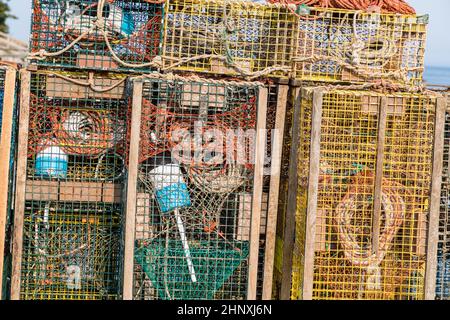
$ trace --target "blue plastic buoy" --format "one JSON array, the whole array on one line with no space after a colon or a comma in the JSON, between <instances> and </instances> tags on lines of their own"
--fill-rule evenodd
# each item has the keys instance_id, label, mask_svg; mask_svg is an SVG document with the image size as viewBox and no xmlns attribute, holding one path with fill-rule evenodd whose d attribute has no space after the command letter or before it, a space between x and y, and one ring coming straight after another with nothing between
<instances>
[{"instance_id":1,"label":"blue plastic buoy","mask_svg":"<svg viewBox=\"0 0 450 320\"><path fill-rule=\"evenodd\" d=\"M50 178L66 178L68 170L68 157L59 147L55 146L51 146L38 153L36 157L35 166L35 174L38 176Z\"/></svg>"}]
</instances>

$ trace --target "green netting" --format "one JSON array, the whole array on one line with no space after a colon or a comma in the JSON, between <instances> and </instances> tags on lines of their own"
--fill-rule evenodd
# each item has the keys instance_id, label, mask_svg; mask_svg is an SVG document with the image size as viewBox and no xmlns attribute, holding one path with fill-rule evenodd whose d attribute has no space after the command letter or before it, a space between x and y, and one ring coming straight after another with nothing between
<instances>
[{"instance_id":1,"label":"green netting","mask_svg":"<svg viewBox=\"0 0 450 320\"><path fill-rule=\"evenodd\" d=\"M216 293L233 274L243 261L247 258L249 249L248 242L243 242L235 243L236 247L232 247L220 241L191 241L190 245L192 260L196 272L197 282L192 282L184 252L182 242L178 240L163 240L159 239L152 242L146 246L138 249L135 253L136 260L142 267L144 271L151 281L153 286L158 292L161 299L177 299L193 300L202 299L212 299Z\"/></svg>"}]
</instances>

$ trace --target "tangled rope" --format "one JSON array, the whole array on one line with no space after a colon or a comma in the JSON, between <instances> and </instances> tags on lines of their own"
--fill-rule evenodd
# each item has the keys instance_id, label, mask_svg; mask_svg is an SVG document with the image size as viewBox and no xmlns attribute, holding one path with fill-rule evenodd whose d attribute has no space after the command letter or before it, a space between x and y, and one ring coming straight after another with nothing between
<instances>
[{"instance_id":1,"label":"tangled rope","mask_svg":"<svg viewBox=\"0 0 450 320\"><path fill-rule=\"evenodd\" d=\"M390 61L390 60L398 51L396 44L391 35L377 35L376 39L369 37L369 39L363 39L358 32L358 22L363 20L360 18L362 11L358 11L354 13L352 22L353 36L353 40L349 47L342 50L333 50L332 54L343 60L345 59L349 60L351 65L374 67L385 67ZM338 29L338 35L342 33L342 27L349 17L346 14L346 18L341 19L341 24ZM339 45L339 37L334 33L332 43ZM382 42L381 48L374 50L373 47L379 47ZM406 80L407 74L405 74L402 80ZM380 29L376 22L377 29Z\"/></svg>"},{"instance_id":2,"label":"tangled rope","mask_svg":"<svg viewBox=\"0 0 450 320\"><path fill-rule=\"evenodd\" d=\"M382 213L384 217L385 224L381 235L372 235L372 237L379 237L379 247L377 252L373 252L372 245L358 238L364 236L364 231L355 231L349 227L354 224L355 214L362 210L360 206L367 205L367 199L363 199L372 193L374 180L374 176L373 172L367 171L362 171L359 175L353 178L352 184L344 197L335 209L334 225L346 258L352 265L365 268L368 276L366 283L369 289L379 288L381 279L380 270L379 266L393 243L395 237L400 228L409 214L407 206L404 198L407 194L403 185L383 178L382 183L381 197Z\"/></svg>"},{"instance_id":3,"label":"tangled rope","mask_svg":"<svg viewBox=\"0 0 450 320\"><path fill-rule=\"evenodd\" d=\"M373 7L378 7L384 13L414 14L416 14L415 10L403 0L267 0L271 3L278 3L286 5L289 5L293 4L297 6L304 5L325 8L335 8L351 10L363 10L365 11L373 9Z\"/></svg>"},{"instance_id":4,"label":"tangled rope","mask_svg":"<svg viewBox=\"0 0 450 320\"><path fill-rule=\"evenodd\" d=\"M79 155L96 157L102 154L114 146L114 133L112 124L107 113L103 111L91 110L88 111L82 110L71 111L67 109L61 111L60 117L53 119L54 127L54 135L58 144L65 153L72 155Z\"/></svg>"},{"instance_id":5,"label":"tangled rope","mask_svg":"<svg viewBox=\"0 0 450 320\"><path fill-rule=\"evenodd\" d=\"M49 52L44 49L30 53L28 59L33 60L44 60L49 57L56 57L62 55L72 49L75 45L80 44L82 45L84 40L97 41L102 39L114 60L124 67L133 68L138 68L153 67L157 68L162 66L160 58L155 56L151 57L153 60L147 63L137 64L129 63L120 58L115 51L109 37L113 37L112 41L116 44L121 44L128 43L129 39L118 41L117 35L115 36L108 27L113 27L106 23L104 15L104 8L106 3L112 4L116 0L99 0L97 4L93 4L87 8L91 9L97 7L97 12L96 17L88 20L87 24L80 21L74 25L72 23L65 31L69 34L73 34L68 38L72 41L64 48L54 52ZM152 43L159 42L159 36L157 40L154 36L160 34L156 32L160 27L161 17L152 19L137 33L142 35L143 30L151 30L153 39L151 41ZM40 24L39 15L44 15L39 4L39 0L35 0L35 8L38 8L35 14L35 23ZM165 0L144 0L149 3L160 4ZM43 47L53 47L44 42ZM61 26L57 26L57 31L61 32ZM131 43L139 43L140 41L132 40ZM153 55L156 50L152 50ZM84 43L84 45L90 46L88 44ZM78 32L81 28L82 32ZM35 31L34 35L37 35Z\"/></svg>"}]
</instances>

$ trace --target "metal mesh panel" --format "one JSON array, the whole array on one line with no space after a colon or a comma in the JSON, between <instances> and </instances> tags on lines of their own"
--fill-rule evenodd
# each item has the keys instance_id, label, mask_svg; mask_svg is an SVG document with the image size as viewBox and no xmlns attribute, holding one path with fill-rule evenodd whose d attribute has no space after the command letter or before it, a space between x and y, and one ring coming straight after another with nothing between
<instances>
[{"instance_id":1,"label":"metal mesh panel","mask_svg":"<svg viewBox=\"0 0 450 320\"><path fill-rule=\"evenodd\" d=\"M320 169L318 189L318 206L315 226L314 257L313 299L424 299L424 278L426 263L426 247L431 187L434 134L435 108L436 98L423 95L398 94L386 96L386 130L379 132L381 118L379 112L382 94L333 90L323 95L320 147ZM299 191L297 199L296 243L294 251L292 298L302 297L303 273L302 258L305 246L305 225L308 196L311 127L312 98L307 88L302 94L302 109L299 158ZM382 172L380 190L379 234L375 237L376 195L377 190L376 175L377 162ZM378 137L383 137L384 142L382 163L376 161L381 157L377 152Z\"/></svg>"},{"instance_id":2,"label":"metal mesh panel","mask_svg":"<svg viewBox=\"0 0 450 320\"><path fill-rule=\"evenodd\" d=\"M298 47L294 65L294 74L297 79L312 81L341 82L362 82L384 78L400 83L415 85L421 84L424 64L424 54L428 16L416 16L369 13L332 9L312 8L309 15L300 16L299 21L297 41Z\"/></svg>"},{"instance_id":3,"label":"metal mesh panel","mask_svg":"<svg viewBox=\"0 0 450 320\"><path fill-rule=\"evenodd\" d=\"M164 68L200 72L206 72L220 74L268 75L273 76L286 77L291 68L292 42L295 18L288 10L278 5L263 5L249 1L197 0L169 0L166 7L164 27L163 54Z\"/></svg>"},{"instance_id":4,"label":"metal mesh panel","mask_svg":"<svg viewBox=\"0 0 450 320\"><path fill-rule=\"evenodd\" d=\"M447 94L447 106L445 130L444 151L444 157L442 181L440 214L439 229L438 256L437 274L436 293L436 298L440 300L450 300L450 258L449 254L450 240L450 225L449 221L450 195L450 185L449 187L450 179L449 165L450 147L450 94Z\"/></svg>"},{"instance_id":5,"label":"metal mesh panel","mask_svg":"<svg viewBox=\"0 0 450 320\"><path fill-rule=\"evenodd\" d=\"M27 178L25 196L23 250L21 279L21 299L55 299L60 300L115 299L119 297L122 258L122 192L124 180L124 161L127 102L124 98L124 76L105 75L93 78L97 91L91 90L89 86L78 85L61 77L69 76L75 81L87 82L87 76L80 74L61 74L39 72L31 75L30 112L28 144ZM100 91L110 87L113 82L116 88L102 92Z\"/></svg>"},{"instance_id":6,"label":"metal mesh panel","mask_svg":"<svg viewBox=\"0 0 450 320\"><path fill-rule=\"evenodd\" d=\"M245 299L247 293L250 228L252 216L253 168L252 160L253 154L248 139L252 139L256 125L258 87L207 81L178 80L172 81L155 79L145 81L142 108L139 173L136 210L134 299ZM239 136L237 130L244 132L247 136Z\"/></svg>"},{"instance_id":7,"label":"metal mesh panel","mask_svg":"<svg viewBox=\"0 0 450 320\"><path fill-rule=\"evenodd\" d=\"M99 8L99 1L93 0L68 1L63 0L33 0L31 49L36 63L46 66L70 67L109 70L137 70L142 73L152 70L147 66L143 68L142 64L150 63L159 53L162 27L162 1L134 0L121 0L107 1L103 8L103 24L97 21L97 12ZM44 51L48 53L41 56L39 53Z\"/></svg>"},{"instance_id":8,"label":"metal mesh panel","mask_svg":"<svg viewBox=\"0 0 450 320\"><path fill-rule=\"evenodd\" d=\"M0 69L0 134L1 134L3 114L3 102L4 98L5 82L6 73L5 69L1 68Z\"/></svg>"}]
</instances>

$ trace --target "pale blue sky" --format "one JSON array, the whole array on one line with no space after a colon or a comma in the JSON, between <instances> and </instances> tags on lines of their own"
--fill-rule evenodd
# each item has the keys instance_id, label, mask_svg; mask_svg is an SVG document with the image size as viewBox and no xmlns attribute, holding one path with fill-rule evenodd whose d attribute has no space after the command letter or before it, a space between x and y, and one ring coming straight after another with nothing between
<instances>
[{"instance_id":1,"label":"pale blue sky","mask_svg":"<svg viewBox=\"0 0 450 320\"><path fill-rule=\"evenodd\" d=\"M450 0L409 0L408 2L415 7L418 13L430 13L430 22L427 48L426 55L426 65L431 66L443 66L450 67ZM24 41L28 41L30 27L31 5L31 0L11 0L10 2L13 12L19 19L9 21L10 31L13 36Z\"/></svg>"}]
</instances>

